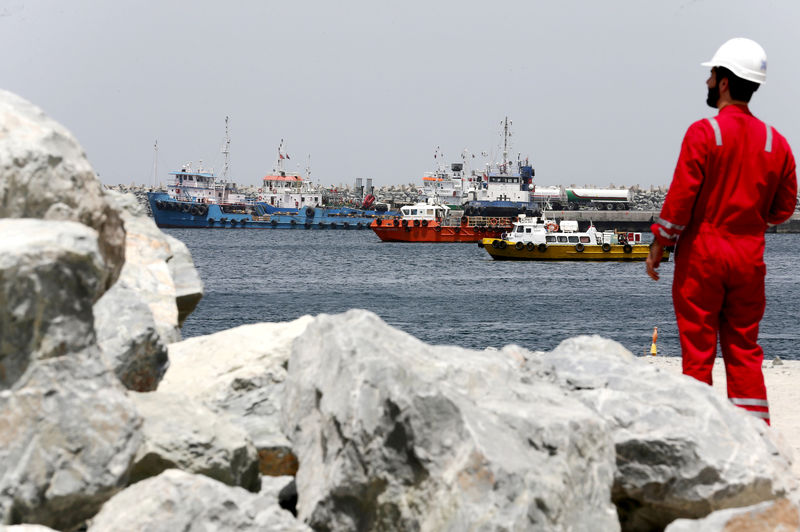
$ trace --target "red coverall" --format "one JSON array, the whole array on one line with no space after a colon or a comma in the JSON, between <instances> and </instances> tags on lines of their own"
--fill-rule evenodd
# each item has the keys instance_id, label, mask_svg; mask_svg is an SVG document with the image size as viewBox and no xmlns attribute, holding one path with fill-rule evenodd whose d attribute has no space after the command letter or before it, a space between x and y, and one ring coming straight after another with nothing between
<instances>
[{"instance_id":1,"label":"red coverall","mask_svg":"<svg viewBox=\"0 0 800 532\"><path fill-rule=\"evenodd\" d=\"M763 350L757 343L759 324L766 305L764 285L766 269L763 259L765 229L788 219L795 209L797 188L794 158L787 142L776 130L754 117L745 105L726 105L715 118L701 120L692 124L685 135L673 179L658 220L651 227L655 238L665 246L676 245L674 277L672 291L682 350L683 373L711 385L718 333L726 371L728 397L736 405L769 422L769 411L762 371Z\"/></svg>"}]
</instances>

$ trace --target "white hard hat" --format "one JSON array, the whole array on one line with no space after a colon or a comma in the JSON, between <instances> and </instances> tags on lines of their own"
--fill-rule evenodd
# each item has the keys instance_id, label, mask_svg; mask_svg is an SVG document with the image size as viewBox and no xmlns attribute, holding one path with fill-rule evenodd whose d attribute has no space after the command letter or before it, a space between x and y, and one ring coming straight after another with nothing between
<instances>
[{"instance_id":1,"label":"white hard hat","mask_svg":"<svg viewBox=\"0 0 800 532\"><path fill-rule=\"evenodd\" d=\"M766 81L767 59L766 53L760 45L751 39L743 38L733 38L724 43L709 61L700 64L704 66L715 67L724 67L730 70L737 76L743 79L762 84Z\"/></svg>"}]
</instances>

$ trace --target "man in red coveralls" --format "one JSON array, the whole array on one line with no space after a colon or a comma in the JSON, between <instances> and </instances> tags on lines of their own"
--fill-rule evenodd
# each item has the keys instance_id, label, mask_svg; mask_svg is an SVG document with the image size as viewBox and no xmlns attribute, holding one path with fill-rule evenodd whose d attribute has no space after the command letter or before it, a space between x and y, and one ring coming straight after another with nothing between
<instances>
[{"instance_id":1,"label":"man in red coveralls","mask_svg":"<svg viewBox=\"0 0 800 532\"><path fill-rule=\"evenodd\" d=\"M665 246L676 245L674 277L672 291L682 350L683 373L711 385L718 334L726 370L728 398L734 403L770 424L769 409L762 371L763 350L757 343L759 324L765 309L764 233L768 226L782 223L790 217L795 208L797 187L794 159L787 141L775 129L753 116L747 106L752 94L766 79L766 55L762 47L752 40L737 37L722 45L711 60L702 65L712 67L708 82L708 104L720 111L716 117L700 120L690 126L684 138L674 176L658 220L650 227L655 237L647 262L647 274L655 280L659 278L657 270Z\"/></svg>"}]
</instances>

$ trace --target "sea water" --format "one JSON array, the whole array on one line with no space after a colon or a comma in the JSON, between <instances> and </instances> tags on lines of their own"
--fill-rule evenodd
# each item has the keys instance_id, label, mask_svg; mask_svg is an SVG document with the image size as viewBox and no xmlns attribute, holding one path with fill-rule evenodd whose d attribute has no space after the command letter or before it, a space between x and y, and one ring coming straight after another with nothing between
<instances>
[{"instance_id":1,"label":"sea water","mask_svg":"<svg viewBox=\"0 0 800 532\"><path fill-rule=\"evenodd\" d=\"M231 230L167 229L168 233L186 242L205 286L205 295L183 326L184 338L208 334L247 323L289 321L306 314L339 313L355 308L371 310L389 324L431 344L446 344L478 349L515 344L531 350L552 350L564 339L578 335L595 334L615 340L637 355L649 354L653 328L658 326L658 355L679 356L680 348L671 297L673 262L662 263L660 281L654 282L646 275L644 262L616 263L594 263L493 261L485 251L474 244L384 243L370 230ZM798 321L800 286L796 272L800 239L799 234L770 234L766 236L767 306L759 337L767 358L800 359Z\"/></svg>"}]
</instances>

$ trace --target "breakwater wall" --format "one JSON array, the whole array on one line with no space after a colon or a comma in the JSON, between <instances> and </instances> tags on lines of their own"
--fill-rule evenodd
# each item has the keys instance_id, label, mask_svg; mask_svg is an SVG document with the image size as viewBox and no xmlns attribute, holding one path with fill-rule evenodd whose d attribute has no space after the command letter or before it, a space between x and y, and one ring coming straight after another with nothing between
<instances>
[{"instance_id":1,"label":"breakwater wall","mask_svg":"<svg viewBox=\"0 0 800 532\"><path fill-rule=\"evenodd\" d=\"M546 216L560 220L576 220L580 222L592 222L598 230L611 230L649 232L650 226L659 214L658 210L635 211L592 211L588 210L570 211L560 210L558 211L545 211ZM769 228L768 233L800 233L800 212L795 212L790 219L782 224Z\"/></svg>"}]
</instances>

